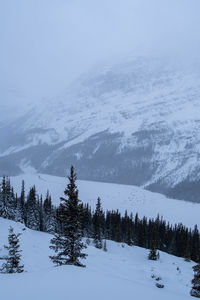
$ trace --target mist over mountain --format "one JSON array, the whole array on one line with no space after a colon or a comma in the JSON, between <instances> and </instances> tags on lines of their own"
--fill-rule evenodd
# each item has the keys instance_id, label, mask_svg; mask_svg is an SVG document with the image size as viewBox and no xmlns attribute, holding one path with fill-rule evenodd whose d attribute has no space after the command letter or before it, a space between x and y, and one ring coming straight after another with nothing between
<instances>
[{"instance_id":1,"label":"mist over mountain","mask_svg":"<svg viewBox=\"0 0 200 300\"><path fill-rule=\"evenodd\" d=\"M66 166L75 165L80 178L85 179L138 185L179 198L198 201L200 133L199 108L200 89L199 70L193 65L189 68L185 68L180 63L164 57L141 56L137 57L131 55L114 65L108 64L91 71L78 79L60 96L36 105L14 121L1 128L1 155L0 160L3 172L8 171L12 174L17 174L24 171L28 166L39 172L65 176Z\"/></svg>"},{"instance_id":2,"label":"mist over mountain","mask_svg":"<svg viewBox=\"0 0 200 300\"><path fill-rule=\"evenodd\" d=\"M73 164L76 168L80 179L85 179L137 185L181 199L199 201L200 141L200 79L199 73L200 57L199 53L200 39L199 35L200 25L198 13L200 8L199 1L193 0L160 1L156 0L96 1L48 1L29 1L22 0L13 2L0 1L0 24L2 39L0 62L2 71L0 77L0 107L2 115L0 121L0 174L15 175L28 170L62 176L66 174L66 168Z\"/></svg>"},{"instance_id":3,"label":"mist over mountain","mask_svg":"<svg viewBox=\"0 0 200 300\"><path fill-rule=\"evenodd\" d=\"M8 1L0 0L0 34L1 38L0 61L1 70L0 77L0 103L5 102L6 90L9 96L11 91L19 91L29 99L35 102L43 102L43 98L56 96L79 76L87 71L94 65L106 60L109 61L134 50L139 54L146 52L158 55L163 54L172 55L176 57L184 56L186 61L192 58L196 61L199 54L200 37L199 33L200 29L199 14L200 4L198 0L166 0L162 1L156 0L112 0L108 1L88 0L83 1L79 0L41 0L12 0ZM16 102L23 103L16 97Z\"/></svg>"}]
</instances>

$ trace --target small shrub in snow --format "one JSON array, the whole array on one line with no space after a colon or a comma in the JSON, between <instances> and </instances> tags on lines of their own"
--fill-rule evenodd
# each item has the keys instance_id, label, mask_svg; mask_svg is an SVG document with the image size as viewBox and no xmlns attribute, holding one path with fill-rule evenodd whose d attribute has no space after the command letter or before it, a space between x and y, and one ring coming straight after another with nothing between
<instances>
[{"instance_id":1,"label":"small shrub in snow","mask_svg":"<svg viewBox=\"0 0 200 300\"><path fill-rule=\"evenodd\" d=\"M164 288L164 285L159 283L156 283L156 287L159 288Z\"/></svg>"},{"instance_id":2,"label":"small shrub in snow","mask_svg":"<svg viewBox=\"0 0 200 300\"><path fill-rule=\"evenodd\" d=\"M105 239L104 242L103 248L104 252L107 252L107 244Z\"/></svg>"},{"instance_id":3,"label":"small shrub in snow","mask_svg":"<svg viewBox=\"0 0 200 300\"><path fill-rule=\"evenodd\" d=\"M163 278L159 277L155 277L157 278L154 280L159 281Z\"/></svg>"},{"instance_id":4,"label":"small shrub in snow","mask_svg":"<svg viewBox=\"0 0 200 300\"><path fill-rule=\"evenodd\" d=\"M151 249L149 253L148 258L150 260L155 260L155 261L159 259L160 256L158 251L155 249Z\"/></svg>"}]
</instances>

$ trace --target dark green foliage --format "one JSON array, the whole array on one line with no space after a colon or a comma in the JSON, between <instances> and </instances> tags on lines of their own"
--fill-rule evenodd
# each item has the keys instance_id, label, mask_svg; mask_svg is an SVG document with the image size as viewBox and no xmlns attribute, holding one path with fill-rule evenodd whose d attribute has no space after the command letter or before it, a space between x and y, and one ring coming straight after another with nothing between
<instances>
[{"instance_id":1,"label":"dark green foliage","mask_svg":"<svg viewBox=\"0 0 200 300\"><path fill-rule=\"evenodd\" d=\"M46 196L46 197L44 201L43 208L43 231L51 233L55 232L55 211L53 205L52 206L51 195L50 197L48 190Z\"/></svg>"},{"instance_id":2,"label":"dark green foliage","mask_svg":"<svg viewBox=\"0 0 200 300\"><path fill-rule=\"evenodd\" d=\"M37 197L35 186L33 186L30 190L29 194L27 198L26 207L26 226L32 229L36 230L40 230L40 209L39 211L40 206Z\"/></svg>"},{"instance_id":3,"label":"dark green foliage","mask_svg":"<svg viewBox=\"0 0 200 300\"><path fill-rule=\"evenodd\" d=\"M10 184L10 180L4 176L2 179L1 187L0 192L0 216L3 216L1 217L9 219L14 220L15 218L15 213L16 201L13 189Z\"/></svg>"},{"instance_id":4,"label":"dark green foliage","mask_svg":"<svg viewBox=\"0 0 200 300\"><path fill-rule=\"evenodd\" d=\"M4 248L8 250L8 255L2 258L6 260L6 261L3 265L1 271L3 273L22 273L23 271L24 266L22 265L20 265L21 254L21 250L19 250L20 245L19 244L19 238L20 234L15 234L12 227L10 227L9 232L8 240L9 246L4 246Z\"/></svg>"},{"instance_id":5,"label":"dark green foliage","mask_svg":"<svg viewBox=\"0 0 200 300\"><path fill-rule=\"evenodd\" d=\"M93 236L95 247L100 249L103 248L103 240L104 222L104 214L101 205L101 200L99 197L97 200L96 209L93 218Z\"/></svg>"},{"instance_id":6,"label":"dark green foliage","mask_svg":"<svg viewBox=\"0 0 200 300\"><path fill-rule=\"evenodd\" d=\"M157 222L152 223L151 221L149 225L149 238L150 236L149 245L150 251L148 257L149 260L158 260L159 258L159 251L158 253L157 249L159 246L158 228L159 222L159 216L156 221Z\"/></svg>"},{"instance_id":7,"label":"dark green foliage","mask_svg":"<svg viewBox=\"0 0 200 300\"><path fill-rule=\"evenodd\" d=\"M78 190L76 184L76 175L72 166L69 178L68 176L69 182L64 192L66 198L61 198L61 203L58 209L59 211L58 218L58 222L60 225L60 229L55 235L51 242L50 248L55 251L56 254L54 256L50 256L50 259L57 265L73 265L83 267L85 266L79 260L86 258L86 254L82 253L82 250L87 247L82 241L82 230L81 221L83 214L83 208L78 197Z\"/></svg>"},{"instance_id":8,"label":"dark green foliage","mask_svg":"<svg viewBox=\"0 0 200 300\"><path fill-rule=\"evenodd\" d=\"M103 211L99 200L100 208L97 207L95 212L92 211L88 204L84 205L78 201L77 207L78 207L79 222L78 223L79 233L80 237L95 238L98 247L102 249L104 239L120 242L147 248L153 251L159 250L181 257L188 261L191 260L198 262L200 258L199 256L200 250L200 235L197 226L192 230L187 228L181 224L171 225L158 216L156 219L148 219L144 216L141 220L136 213L134 217L126 212L122 216L119 211ZM70 192L74 194L77 204L78 194L76 185L69 185L65 192L67 199L62 199L62 204L57 208L52 206L51 197L48 192L44 201L37 195L35 187L31 188L26 198L25 195L24 182L22 182L22 189L20 197L14 194L13 189L10 184L10 180L4 176L0 188L0 217L22 222L30 228L47 232L62 234L65 227L65 213L63 207L68 207L67 201L72 198Z\"/></svg>"},{"instance_id":9,"label":"dark green foliage","mask_svg":"<svg viewBox=\"0 0 200 300\"><path fill-rule=\"evenodd\" d=\"M200 264L198 264L193 267L194 273L194 277L192 281L192 286L191 293L190 291L191 296L195 297L200 298Z\"/></svg>"}]
</instances>

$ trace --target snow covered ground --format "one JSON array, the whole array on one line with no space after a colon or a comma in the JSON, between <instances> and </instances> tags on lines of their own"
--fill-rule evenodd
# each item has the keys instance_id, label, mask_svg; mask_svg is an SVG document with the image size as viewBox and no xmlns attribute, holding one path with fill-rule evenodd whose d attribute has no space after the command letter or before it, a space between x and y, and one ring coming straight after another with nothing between
<instances>
[{"instance_id":1,"label":"snow covered ground","mask_svg":"<svg viewBox=\"0 0 200 300\"><path fill-rule=\"evenodd\" d=\"M22 224L0 218L0 256L4 251L2 246L7 243L7 237L9 226L13 226L15 231L22 234L20 238L21 249L23 250L22 257L26 272L21 274L0 274L0 288L2 300L36 300L53 300L57 299L62 300L76 300L80 299L87 300L93 299L98 300L103 299L116 300L120 299L161 300L178 300L191 299L189 294L193 273L192 269L193 263L186 262L182 259L161 252L159 261L154 262L147 260L148 250L137 247L132 247L118 243L108 241L107 245L108 251L98 250L91 243L87 250L88 256L85 262L87 266L86 268L81 268L70 266L54 267L48 257L50 253L49 246L51 235L35 231L25 228ZM151 276L162 277L158 282L164 284L164 288L160 289L155 286L157 281Z\"/></svg>"},{"instance_id":2,"label":"snow covered ground","mask_svg":"<svg viewBox=\"0 0 200 300\"><path fill-rule=\"evenodd\" d=\"M103 209L119 209L122 213L127 209L129 213L131 212L135 213L138 212L140 217L144 216L149 217L156 217L158 213L165 219L171 223L176 223L180 222L189 227L193 227L196 223L200 228L200 204L167 198L161 194L149 192L139 187L127 185L113 184L78 180L77 183L79 190L79 194L80 198L83 202L88 203L94 208L96 203L97 197L100 196L102 200ZM38 193L45 195L47 190L49 190L54 204L58 205L60 201L59 198L61 197L68 181L66 178L53 176L42 174L22 174L22 175L11 177L11 183L14 187L15 191L19 194L21 189L21 183L23 178L25 181L25 188L27 193L29 188L35 184Z\"/></svg>"}]
</instances>

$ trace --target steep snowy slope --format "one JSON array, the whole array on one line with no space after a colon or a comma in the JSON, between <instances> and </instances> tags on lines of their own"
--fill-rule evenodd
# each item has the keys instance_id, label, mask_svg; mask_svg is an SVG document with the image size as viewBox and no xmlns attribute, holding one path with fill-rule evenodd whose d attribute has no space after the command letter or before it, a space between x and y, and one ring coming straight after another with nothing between
<instances>
[{"instance_id":1,"label":"steep snowy slope","mask_svg":"<svg viewBox=\"0 0 200 300\"><path fill-rule=\"evenodd\" d=\"M94 180L138 185L176 197L199 202L199 177L200 165L199 161L200 147L200 81L198 66L191 65L184 67L179 63L166 58L147 56L135 57L131 56L117 63L109 64L104 67L98 68L81 77L63 94L58 98L47 101L31 110L15 121L0 129L0 159L1 173L15 174L22 172L24 164L29 164L39 172L57 175L64 175L66 166L74 164L81 179Z\"/></svg>"},{"instance_id":2,"label":"steep snowy slope","mask_svg":"<svg viewBox=\"0 0 200 300\"><path fill-rule=\"evenodd\" d=\"M50 255L49 244L51 235L26 229L23 231L24 225L0 218L0 247L7 243L7 235L9 226L13 226L15 231L22 234L20 241L22 251L22 261L25 267L26 273L18 274L0 274L0 281L1 299L8 300L12 299L19 300L42 300L46 299L50 300L57 299L63 300L68 298L75 300L81 299L86 300L99 299L114 299L118 300L131 298L143 300L149 299L160 300L166 300L170 299L177 300L181 300L192 299L189 295L190 287L190 282L193 276L192 268L193 264L186 262L182 259L161 252L159 261L153 262L147 260L148 250L137 247L130 247L126 245L122 246L120 243L108 242L108 252L104 252L95 248L91 244L87 249L88 256L86 262L88 267L80 268L71 266L57 267L53 266L48 257ZM159 289L155 286L156 282L152 276L161 277L161 282L166 287ZM2 248L0 255L2 255L4 250Z\"/></svg>"},{"instance_id":3,"label":"steep snowy slope","mask_svg":"<svg viewBox=\"0 0 200 300\"><path fill-rule=\"evenodd\" d=\"M78 180L77 184L78 186L80 199L85 203L89 203L93 209L95 208L97 197L100 196L102 200L102 205L105 210L119 209L123 214L126 210L130 213L136 214L138 212L139 216L143 218L143 216L156 218L158 214L168 221L172 224L182 222L184 225L193 228L196 223L200 228L200 204L167 198L160 194L150 192L136 186L113 184ZM15 190L19 195L21 191L21 184L22 180L25 180L25 184L26 192L35 184L38 194L43 194L44 197L48 189L52 197L53 204L59 205L60 199L63 195L63 192L66 186L67 182L66 178L53 176L42 174L28 175L30 174L24 174L17 176L11 178L11 183L14 187Z\"/></svg>"}]
</instances>

